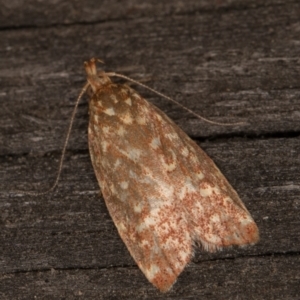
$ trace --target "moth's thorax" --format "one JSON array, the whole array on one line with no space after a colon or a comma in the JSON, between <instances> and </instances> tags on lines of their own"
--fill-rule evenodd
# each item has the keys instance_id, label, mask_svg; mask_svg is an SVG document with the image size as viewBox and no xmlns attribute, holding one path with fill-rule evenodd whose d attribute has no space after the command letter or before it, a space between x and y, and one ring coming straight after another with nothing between
<instances>
[{"instance_id":1,"label":"moth's thorax","mask_svg":"<svg viewBox=\"0 0 300 300\"><path fill-rule=\"evenodd\" d=\"M107 83L97 90L94 94L89 103L90 115L96 114L111 119L119 118L123 119L124 123L131 124L134 120L135 116L142 113L140 110L140 106L138 102L141 101L141 97L126 85L121 84Z\"/></svg>"},{"instance_id":2,"label":"moth's thorax","mask_svg":"<svg viewBox=\"0 0 300 300\"><path fill-rule=\"evenodd\" d=\"M101 72L101 73L95 75L93 74L88 75L87 79L90 84L91 87L94 93L95 93L99 90L100 90L107 85L111 83L111 81L109 77L107 76L105 72Z\"/></svg>"}]
</instances>

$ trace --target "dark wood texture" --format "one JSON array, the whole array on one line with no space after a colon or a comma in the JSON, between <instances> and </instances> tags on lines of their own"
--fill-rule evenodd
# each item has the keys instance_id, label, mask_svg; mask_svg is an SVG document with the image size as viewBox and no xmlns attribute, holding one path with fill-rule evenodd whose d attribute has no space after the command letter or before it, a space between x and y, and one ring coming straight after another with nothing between
<instances>
[{"instance_id":1,"label":"dark wood texture","mask_svg":"<svg viewBox=\"0 0 300 300\"><path fill-rule=\"evenodd\" d=\"M277 0L159 1L35 1L1 1L0 6L0 260L0 299L300 299L300 293L300 83L300 4L298 0L284 1ZM261 240L257 245L243 249L233 248L212 255L198 249L192 262L185 270L169 293L161 294L148 282L136 265L119 237L102 199L90 161L87 143L88 114L86 95L79 107L65 161L61 180L57 189L49 195L37 197L8 193L16 189L42 191L51 185L56 175L62 146L75 99L85 81L83 61L95 56L106 61L105 70L120 72L139 80L146 80L148 85L172 97L201 115L219 122L246 122L246 126L216 126L200 121L180 108L140 88L135 88L147 99L161 108L209 154L238 192L260 228Z\"/></svg>"}]
</instances>

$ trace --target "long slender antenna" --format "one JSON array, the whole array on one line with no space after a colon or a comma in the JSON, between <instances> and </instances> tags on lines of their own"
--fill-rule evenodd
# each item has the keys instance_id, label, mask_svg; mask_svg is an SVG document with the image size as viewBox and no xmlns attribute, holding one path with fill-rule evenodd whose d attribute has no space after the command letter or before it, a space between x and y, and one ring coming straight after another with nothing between
<instances>
[{"instance_id":1,"label":"long slender antenna","mask_svg":"<svg viewBox=\"0 0 300 300\"><path fill-rule=\"evenodd\" d=\"M227 123L218 122L212 121L194 112L190 109L181 104L177 101L166 95L157 91L142 83L124 75L112 72L109 72L105 74L108 76L117 77L125 79L141 86L146 89L147 89L156 94L176 104L198 118L206 122L211 124L225 126L230 126L243 125L247 124L245 122Z\"/></svg>"},{"instance_id":2,"label":"long slender antenna","mask_svg":"<svg viewBox=\"0 0 300 300\"><path fill-rule=\"evenodd\" d=\"M9 193L21 193L27 195L35 196L39 196L47 194L55 189L58 183L60 178L63 165L64 157L65 159L65 154L69 140L72 128L79 103L83 95L86 91L90 84L86 83L84 87L82 89L76 101L72 114L66 137L63 148L60 160L56 178L54 183L53 184L50 188L43 192L34 192L18 190L14 190Z\"/></svg>"},{"instance_id":3,"label":"long slender antenna","mask_svg":"<svg viewBox=\"0 0 300 300\"><path fill-rule=\"evenodd\" d=\"M83 95L86 91L90 84L91 83L87 82L82 89L76 101L72 114L66 137L62 151L56 178L53 184L50 188L45 191L41 192L32 192L28 191L16 190L10 191L10 193L19 193L27 195L38 196L47 194L52 191L57 187L61 174L66 151L75 117L79 103ZM194 112L190 109L186 107L170 97L153 89L146 85L142 83L124 75L112 72L105 73L107 76L123 78L124 79L132 82L143 87L143 88L147 89L163 98L164 98L176 104L198 118L208 123L216 125L226 126L245 125L245 122L229 123L224 123L212 121Z\"/></svg>"}]
</instances>

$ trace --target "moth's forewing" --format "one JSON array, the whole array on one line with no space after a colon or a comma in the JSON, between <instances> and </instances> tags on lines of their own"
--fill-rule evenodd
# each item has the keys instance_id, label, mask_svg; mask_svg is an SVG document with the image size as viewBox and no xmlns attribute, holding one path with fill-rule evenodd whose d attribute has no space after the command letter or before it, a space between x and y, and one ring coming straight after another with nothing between
<instances>
[{"instance_id":1,"label":"moth's forewing","mask_svg":"<svg viewBox=\"0 0 300 300\"><path fill-rule=\"evenodd\" d=\"M127 86L114 84L103 74L97 77L93 60L86 65L89 81L95 93L89 103L89 147L93 165L106 205L122 239L136 262L149 281L162 291L169 290L192 256L194 243L201 244L206 250L211 251L227 246L252 244L258 241L259 237L257 226L237 194L209 157L179 128L161 111L149 103Z\"/></svg>"}]
</instances>

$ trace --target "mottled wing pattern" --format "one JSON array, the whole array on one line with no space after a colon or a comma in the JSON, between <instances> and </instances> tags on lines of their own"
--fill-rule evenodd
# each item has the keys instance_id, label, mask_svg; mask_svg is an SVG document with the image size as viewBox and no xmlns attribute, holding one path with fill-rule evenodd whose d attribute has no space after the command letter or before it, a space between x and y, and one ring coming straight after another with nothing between
<instances>
[{"instance_id":1,"label":"mottled wing pattern","mask_svg":"<svg viewBox=\"0 0 300 300\"><path fill-rule=\"evenodd\" d=\"M95 77L89 80L95 92L89 103L90 120L89 125L89 147L94 168L107 207L120 235L134 259L149 281L162 291L168 291L193 255L193 247L195 243L202 245L206 250L211 251L230 245L242 245L254 243L258 240L258 230L255 223L239 197L209 157L180 129L161 111L149 103L127 86L114 84L107 79L101 86Z\"/></svg>"}]
</instances>

